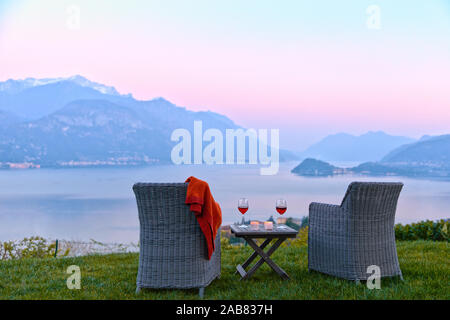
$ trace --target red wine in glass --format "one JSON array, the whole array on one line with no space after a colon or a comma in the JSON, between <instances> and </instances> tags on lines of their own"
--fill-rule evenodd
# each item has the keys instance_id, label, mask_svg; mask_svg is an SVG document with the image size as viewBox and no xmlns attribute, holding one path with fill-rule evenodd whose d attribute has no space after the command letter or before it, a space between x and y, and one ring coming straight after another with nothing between
<instances>
[{"instance_id":1,"label":"red wine in glass","mask_svg":"<svg viewBox=\"0 0 450 320\"><path fill-rule=\"evenodd\" d=\"M248 207L238 207L238 210L243 214L244 214L248 211Z\"/></svg>"},{"instance_id":2,"label":"red wine in glass","mask_svg":"<svg viewBox=\"0 0 450 320\"><path fill-rule=\"evenodd\" d=\"M276 201L276 211L281 215L283 215L287 210L287 204L286 200L282 199L280 199Z\"/></svg>"},{"instance_id":3,"label":"red wine in glass","mask_svg":"<svg viewBox=\"0 0 450 320\"><path fill-rule=\"evenodd\" d=\"M244 198L240 198L238 202L238 210L243 214L244 214L248 211L249 205L248 203L248 199Z\"/></svg>"},{"instance_id":4,"label":"red wine in glass","mask_svg":"<svg viewBox=\"0 0 450 320\"><path fill-rule=\"evenodd\" d=\"M243 215L248 211L249 205L248 203L248 199L244 198L240 198L238 202L238 208L239 212ZM241 227L243 226L242 224Z\"/></svg>"},{"instance_id":5,"label":"red wine in glass","mask_svg":"<svg viewBox=\"0 0 450 320\"><path fill-rule=\"evenodd\" d=\"M287 210L287 208L279 207L276 208L277 212L281 215L284 214Z\"/></svg>"}]
</instances>

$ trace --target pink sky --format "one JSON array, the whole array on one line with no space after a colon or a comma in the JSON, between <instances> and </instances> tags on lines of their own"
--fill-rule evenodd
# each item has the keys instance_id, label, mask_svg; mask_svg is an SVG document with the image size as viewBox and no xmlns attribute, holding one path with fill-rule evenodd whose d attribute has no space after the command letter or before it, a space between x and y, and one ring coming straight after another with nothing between
<instances>
[{"instance_id":1,"label":"pink sky","mask_svg":"<svg viewBox=\"0 0 450 320\"><path fill-rule=\"evenodd\" d=\"M181 3L169 8L161 4L133 1L126 7L119 3L78 1L28 1L18 0L0 8L0 81L29 77L56 77L80 74L94 81L114 86L122 93L131 93L138 99L149 99L160 96L193 110L210 110L227 115L237 123L249 127L281 129L282 144L289 147L307 145L325 135L342 131L358 134L371 130L384 130L390 133L413 136L450 133L450 28L449 9L436 0L434 7L412 9L389 5L380 1L382 29L370 31L365 24L367 3L353 2L347 7L322 11L317 8L298 8L299 16L291 16L292 7L281 8L275 18L269 5L255 12L253 8L207 7L207 2L196 1L194 6L183 8ZM74 3L80 7L80 30L67 29L67 6ZM316 10L316 15L300 14L306 10ZM239 6L239 1L229 5ZM342 16L335 10L342 10Z\"/></svg>"}]
</instances>

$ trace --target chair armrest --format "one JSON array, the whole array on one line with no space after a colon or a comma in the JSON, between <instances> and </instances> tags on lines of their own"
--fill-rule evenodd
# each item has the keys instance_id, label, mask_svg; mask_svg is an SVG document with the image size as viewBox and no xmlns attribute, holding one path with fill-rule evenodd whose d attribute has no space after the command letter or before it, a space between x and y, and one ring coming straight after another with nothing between
<instances>
[{"instance_id":1,"label":"chair armrest","mask_svg":"<svg viewBox=\"0 0 450 320\"><path fill-rule=\"evenodd\" d=\"M321 203L316 203L312 202L309 207L309 229L312 231L316 229L318 230L331 232L336 233L336 232L340 233L343 232L343 225L344 219L348 218L345 210L341 206Z\"/></svg>"},{"instance_id":2,"label":"chair armrest","mask_svg":"<svg viewBox=\"0 0 450 320\"><path fill-rule=\"evenodd\" d=\"M315 216L323 214L341 214L343 211L341 207L341 206L329 204L313 202L309 206L309 211L310 217L311 219L311 215Z\"/></svg>"}]
</instances>

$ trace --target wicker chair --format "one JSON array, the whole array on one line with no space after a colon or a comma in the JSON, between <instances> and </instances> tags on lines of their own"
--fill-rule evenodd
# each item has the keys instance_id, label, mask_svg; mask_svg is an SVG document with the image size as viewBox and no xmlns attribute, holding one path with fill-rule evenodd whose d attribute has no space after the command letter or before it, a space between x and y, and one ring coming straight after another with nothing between
<instances>
[{"instance_id":1,"label":"wicker chair","mask_svg":"<svg viewBox=\"0 0 450 320\"><path fill-rule=\"evenodd\" d=\"M140 248L139 265L137 279L137 293L143 288L178 288L182 289L199 288L201 297L203 297L204 288L210 284L214 279L220 277L221 269L221 258L220 233L216 236L214 253L209 261L207 257L207 244L194 214L189 210L189 206L185 204L185 200L187 189L187 183L137 183L133 187L137 202L140 225Z\"/></svg>"},{"instance_id":2,"label":"wicker chair","mask_svg":"<svg viewBox=\"0 0 450 320\"><path fill-rule=\"evenodd\" d=\"M349 186L341 206L317 203L311 203L309 209L308 258L308 269L355 281L366 280L371 274L367 272L368 266L375 265L380 267L381 277L399 276L403 280L398 260L395 239L394 222L397 203L403 184L398 183L353 182Z\"/></svg>"}]
</instances>

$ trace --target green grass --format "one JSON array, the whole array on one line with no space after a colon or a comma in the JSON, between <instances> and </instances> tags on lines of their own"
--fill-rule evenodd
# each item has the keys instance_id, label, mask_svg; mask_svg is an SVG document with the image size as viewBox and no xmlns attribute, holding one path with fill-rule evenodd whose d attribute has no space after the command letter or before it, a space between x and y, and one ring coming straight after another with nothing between
<instances>
[{"instance_id":1,"label":"green grass","mask_svg":"<svg viewBox=\"0 0 450 320\"><path fill-rule=\"evenodd\" d=\"M239 281L239 276L234 274L236 265L243 262L252 251L249 247L222 248L222 276L205 289L205 299L450 299L449 280L450 267L449 246L448 242L414 241L401 241L397 243L400 264L405 281L395 278L382 279L381 290L368 290L364 282L357 285L353 282L336 278L315 272L307 272L307 247L282 247L272 257L291 276L291 281L283 281L266 265L260 268L249 281ZM135 295L135 284L138 262L138 254L111 254L69 258L57 258L12 260L0 262L0 299L198 299L198 290L147 290ZM81 290L68 290L66 284L66 268L71 265L79 265L82 273Z\"/></svg>"}]
</instances>

